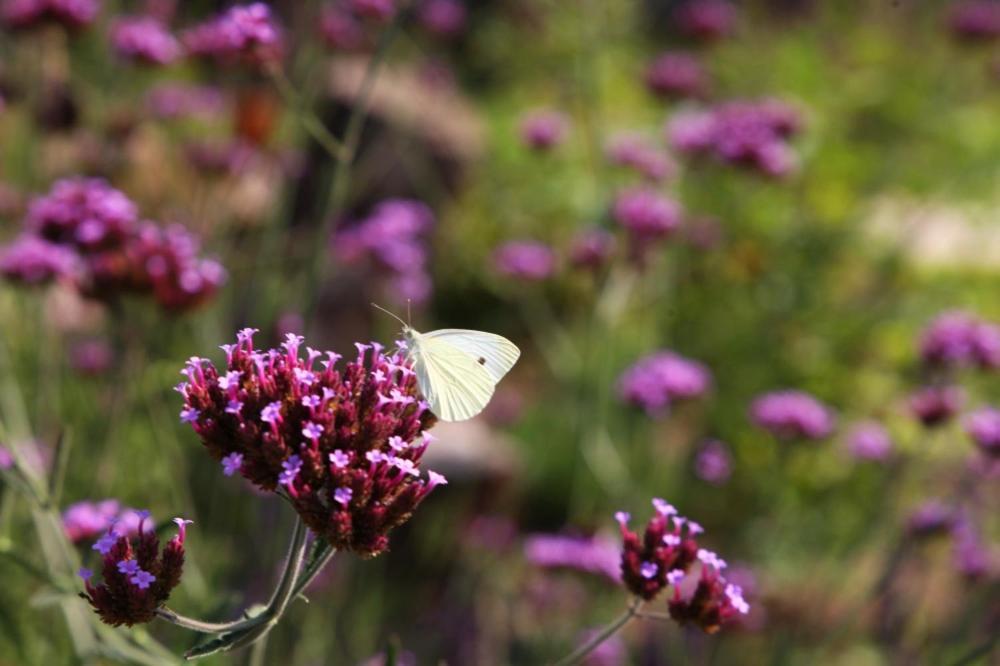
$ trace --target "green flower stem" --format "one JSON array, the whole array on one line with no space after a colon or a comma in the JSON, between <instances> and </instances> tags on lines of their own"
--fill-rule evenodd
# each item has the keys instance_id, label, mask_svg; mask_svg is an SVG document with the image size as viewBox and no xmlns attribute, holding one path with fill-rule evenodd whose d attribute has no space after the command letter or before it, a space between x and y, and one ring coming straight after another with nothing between
<instances>
[{"instance_id":1,"label":"green flower stem","mask_svg":"<svg viewBox=\"0 0 1000 666\"><path fill-rule=\"evenodd\" d=\"M556 662L552 666L571 666L579 663L599 646L638 616L643 602L636 597L629 605L625 612L603 629L595 636L568 655Z\"/></svg>"}]
</instances>

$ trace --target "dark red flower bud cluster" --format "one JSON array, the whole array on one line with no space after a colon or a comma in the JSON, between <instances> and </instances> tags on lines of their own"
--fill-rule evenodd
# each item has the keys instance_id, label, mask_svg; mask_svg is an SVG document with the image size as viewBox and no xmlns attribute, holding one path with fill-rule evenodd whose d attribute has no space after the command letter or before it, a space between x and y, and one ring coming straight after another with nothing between
<instances>
[{"instance_id":1,"label":"dark red flower bud cluster","mask_svg":"<svg viewBox=\"0 0 1000 666\"><path fill-rule=\"evenodd\" d=\"M337 369L338 354L306 348L305 359L298 354L303 338L289 333L280 349L260 351L253 349L253 329L242 330L235 345L223 345L228 361L221 371L205 359L193 358L183 372L189 380L177 387L186 400L180 419L190 423L212 456L221 463L225 474L239 473L263 490L282 492L311 529L339 549L350 550L369 558L387 549L389 531L407 521L419 503L436 486L447 481L433 471L423 480L418 467L431 437L425 432L436 420L418 394L416 378L403 352L385 354L380 344L357 344L358 356L342 370Z\"/></svg>"},{"instance_id":2,"label":"dark red flower bud cluster","mask_svg":"<svg viewBox=\"0 0 1000 666\"><path fill-rule=\"evenodd\" d=\"M165 603L174 587L178 585L182 576L185 555L184 548L187 521L177 518L178 533L161 551L159 541L154 531L144 529L149 512L142 512L138 533L134 538L116 533L113 525L92 547L103 555L102 582L96 586L92 581L92 571L80 569L80 575L84 580L86 592L79 595L89 602L104 623L114 626L124 625L130 626L151 621L155 616L155 611Z\"/></svg>"},{"instance_id":3,"label":"dark red flower bud cluster","mask_svg":"<svg viewBox=\"0 0 1000 666\"><path fill-rule=\"evenodd\" d=\"M662 499L657 498L652 501L656 512L649 520L642 537L628 528L629 514L622 512L616 514L623 540L621 560L622 581L630 592L648 602L669 586L673 586L673 594L668 603L669 614L680 624L694 624L707 633L716 633L723 623L737 614L747 614L749 606L743 598L740 587L727 581L720 573L727 564L714 553L699 547L695 538L705 530L697 523L679 516L676 509ZM696 566L700 570L696 576L692 571Z\"/></svg>"}]
</instances>

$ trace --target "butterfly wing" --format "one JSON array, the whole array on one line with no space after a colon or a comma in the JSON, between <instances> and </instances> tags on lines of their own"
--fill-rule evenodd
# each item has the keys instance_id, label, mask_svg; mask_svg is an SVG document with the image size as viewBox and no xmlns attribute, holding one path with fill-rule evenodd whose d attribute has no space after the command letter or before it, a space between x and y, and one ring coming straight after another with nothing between
<instances>
[{"instance_id":1,"label":"butterfly wing","mask_svg":"<svg viewBox=\"0 0 1000 666\"><path fill-rule=\"evenodd\" d=\"M483 410L493 395L496 383L489 371L470 354L442 339L422 335L414 339L413 355L418 384L433 413L444 421L459 421L471 418Z\"/></svg>"},{"instance_id":2,"label":"butterfly wing","mask_svg":"<svg viewBox=\"0 0 1000 666\"><path fill-rule=\"evenodd\" d=\"M493 378L494 383L499 382L515 364L521 354L519 348L507 339L499 335L480 331L463 329L441 329L423 334L424 340L442 341L472 356L474 360L485 368Z\"/></svg>"}]
</instances>

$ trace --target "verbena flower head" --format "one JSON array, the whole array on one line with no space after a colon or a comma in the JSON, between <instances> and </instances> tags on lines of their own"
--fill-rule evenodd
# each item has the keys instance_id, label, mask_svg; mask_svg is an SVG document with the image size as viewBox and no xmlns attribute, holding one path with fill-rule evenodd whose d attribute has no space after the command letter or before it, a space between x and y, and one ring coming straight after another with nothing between
<instances>
[{"instance_id":1,"label":"verbena flower head","mask_svg":"<svg viewBox=\"0 0 1000 666\"><path fill-rule=\"evenodd\" d=\"M496 269L499 273L505 276L531 281L538 281L543 280L551 276L555 269L556 256L549 246L541 242L526 240L517 240L504 243L497 247L493 254L493 262Z\"/></svg>"},{"instance_id":2,"label":"verbena flower head","mask_svg":"<svg viewBox=\"0 0 1000 666\"><path fill-rule=\"evenodd\" d=\"M801 123L798 113L792 108L775 100L729 102L706 111L689 111L676 114L667 125L666 131L670 143L677 151L693 155L707 154L725 163L750 167L774 178L791 174L797 167L797 158L788 143L788 138L799 131Z\"/></svg>"},{"instance_id":3,"label":"verbena flower head","mask_svg":"<svg viewBox=\"0 0 1000 666\"><path fill-rule=\"evenodd\" d=\"M132 233L138 221L138 208L125 194L113 188L105 180L94 178L68 178L56 182L46 195L36 198L30 205L25 222L28 230L51 242L97 249L113 247L119 244Z\"/></svg>"},{"instance_id":4,"label":"verbena flower head","mask_svg":"<svg viewBox=\"0 0 1000 666\"><path fill-rule=\"evenodd\" d=\"M467 11L465 5L459 0L423 0L419 5L417 18L421 26L430 33L441 38L451 38L461 34L465 29L467 21Z\"/></svg>"},{"instance_id":5,"label":"verbena flower head","mask_svg":"<svg viewBox=\"0 0 1000 666\"><path fill-rule=\"evenodd\" d=\"M527 560L537 566L549 568L568 568L604 576L616 582L620 580L620 549L614 541L603 537L585 537L562 535L539 534L528 537L524 545L524 553Z\"/></svg>"},{"instance_id":6,"label":"verbena flower head","mask_svg":"<svg viewBox=\"0 0 1000 666\"><path fill-rule=\"evenodd\" d=\"M708 75L697 58L689 54L681 52L665 52L656 57L646 69L645 80L647 87L654 93L663 97L678 98L700 97L707 93L709 85Z\"/></svg>"},{"instance_id":7,"label":"verbena flower head","mask_svg":"<svg viewBox=\"0 0 1000 666\"><path fill-rule=\"evenodd\" d=\"M81 501L68 506L62 515L63 528L68 538L75 543L92 538L106 532L114 526L116 533L131 535L138 531L141 513L133 509L123 508L117 500L107 499L100 501Z\"/></svg>"},{"instance_id":8,"label":"verbena flower head","mask_svg":"<svg viewBox=\"0 0 1000 666\"><path fill-rule=\"evenodd\" d=\"M980 42L988 42L1000 38L1000 4L992 0L965 0L954 4L950 10L949 19L950 28L956 37L964 40Z\"/></svg>"},{"instance_id":9,"label":"verbena flower head","mask_svg":"<svg viewBox=\"0 0 1000 666\"><path fill-rule=\"evenodd\" d=\"M983 453L992 457L1000 457L1000 410L988 406L971 414L966 418L965 427L967 432Z\"/></svg>"},{"instance_id":10,"label":"verbena flower head","mask_svg":"<svg viewBox=\"0 0 1000 666\"><path fill-rule=\"evenodd\" d=\"M172 590L179 584L183 571L185 553L184 548L187 521L177 518L178 532L161 550L159 540L154 530L146 524L148 513L143 511L135 538L116 534L111 527L94 546L103 556L101 583L96 585L89 570L81 570L86 592L79 595L90 603L103 622L112 626L141 624L151 621L155 616L155 611L166 602Z\"/></svg>"},{"instance_id":11,"label":"verbena flower head","mask_svg":"<svg viewBox=\"0 0 1000 666\"><path fill-rule=\"evenodd\" d=\"M628 527L629 516L621 511L616 515L623 541L621 560L622 581L631 593L647 601L654 599L662 590L672 586L673 594L667 602L671 617L681 624L694 624L707 633L714 633L728 620L737 615L749 613L749 606L743 598L741 588L726 580L722 573L727 564L714 553L700 547L696 538L704 532L700 525L679 515L675 507L658 498L653 500L654 514L649 520L641 536Z\"/></svg>"},{"instance_id":12,"label":"verbena flower head","mask_svg":"<svg viewBox=\"0 0 1000 666\"><path fill-rule=\"evenodd\" d=\"M676 172L677 168L675 164L660 147L656 146L647 138L634 134L622 134L611 138L606 150L609 160L614 164L632 169L654 183L663 181L673 176Z\"/></svg>"},{"instance_id":13,"label":"verbena flower head","mask_svg":"<svg viewBox=\"0 0 1000 666\"><path fill-rule=\"evenodd\" d=\"M181 56L181 46L161 21L149 16L120 17L110 27L110 42L115 53L121 57L143 64L160 66L169 64Z\"/></svg>"},{"instance_id":14,"label":"verbena flower head","mask_svg":"<svg viewBox=\"0 0 1000 666\"><path fill-rule=\"evenodd\" d=\"M677 26L681 33L689 37L705 41L713 41L729 35L734 29L736 18L736 9L731 3L724 0L689 0L676 9L674 15Z\"/></svg>"},{"instance_id":15,"label":"verbena flower head","mask_svg":"<svg viewBox=\"0 0 1000 666\"><path fill-rule=\"evenodd\" d=\"M732 456L728 446L719 440L712 440L707 442L700 448L695 457L695 472L697 476L708 483L715 485L721 485L728 481L732 473Z\"/></svg>"},{"instance_id":16,"label":"verbena flower head","mask_svg":"<svg viewBox=\"0 0 1000 666\"><path fill-rule=\"evenodd\" d=\"M233 6L217 17L185 31L180 37L189 55L213 59L224 64L245 64L261 66L281 59L283 48L282 32L268 5L259 1L250 4Z\"/></svg>"},{"instance_id":17,"label":"verbena flower head","mask_svg":"<svg viewBox=\"0 0 1000 666\"><path fill-rule=\"evenodd\" d=\"M433 212L422 202L406 199L391 199L379 203L366 218L350 223L337 233L333 240L333 250L342 261L353 265L365 259L374 263L377 270L387 278L386 296L399 303L412 302L423 303L430 297L432 290L431 278L428 271L429 253L429 238L435 222Z\"/></svg>"},{"instance_id":18,"label":"verbena flower head","mask_svg":"<svg viewBox=\"0 0 1000 666\"><path fill-rule=\"evenodd\" d=\"M919 345L921 358L928 366L957 368L975 365L984 368L1000 368L1000 327L980 319L969 313L962 311L946 311L934 318L922 333Z\"/></svg>"},{"instance_id":19,"label":"verbena flower head","mask_svg":"<svg viewBox=\"0 0 1000 666\"><path fill-rule=\"evenodd\" d=\"M0 6L0 22L13 29L28 29L47 22L57 23L71 29L79 29L92 23L100 12L100 0L5 0Z\"/></svg>"},{"instance_id":20,"label":"verbena flower head","mask_svg":"<svg viewBox=\"0 0 1000 666\"><path fill-rule=\"evenodd\" d=\"M953 386L929 386L919 390L909 397L909 406L915 417L924 425L928 427L938 426L947 422L958 413L965 401L965 394L961 387Z\"/></svg>"},{"instance_id":21,"label":"verbena flower head","mask_svg":"<svg viewBox=\"0 0 1000 666\"><path fill-rule=\"evenodd\" d=\"M339 354L302 348L303 338L290 334L279 349L258 350L253 347L254 329L241 330L235 344L223 345L227 362L218 368L206 359L192 358L183 372L188 379L177 388L185 400L181 418L192 426L211 456L237 470L260 489L285 493L306 524L336 547L370 557L387 549L389 532L406 521L435 486L446 483L441 475L429 474L427 481L420 478L420 462L429 441L420 435L437 421L419 396L414 372L401 352L386 354L378 343L358 344L357 357L338 370Z\"/></svg>"},{"instance_id":22,"label":"verbena flower head","mask_svg":"<svg viewBox=\"0 0 1000 666\"><path fill-rule=\"evenodd\" d=\"M750 408L750 417L755 424L781 439L822 439L830 434L834 427L834 415L828 408L808 393L792 390L783 390L764 394L754 400Z\"/></svg>"},{"instance_id":23,"label":"verbena flower head","mask_svg":"<svg viewBox=\"0 0 1000 666\"><path fill-rule=\"evenodd\" d=\"M651 415L661 413L674 401L697 398L703 395L711 388L712 380L710 371L702 364L665 349L641 359L627 369L618 380L618 389L621 400L643 408Z\"/></svg>"},{"instance_id":24,"label":"verbena flower head","mask_svg":"<svg viewBox=\"0 0 1000 666\"><path fill-rule=\"evenodd\" d=\"M612 214L615 221L628 231L634 242L642 244L648 241L665 237L672 233L681 224L681 208L676 202L652 189L644 188L632 188L619 193L613 205Z\"/></svg>"},{"instance_id":25,"label":"verbena flower head","mask_svg":"<svg viewBox=\"0 0 1000 666\"><path fill-rule=\"evenodd\" d=\"M570 265L576 268L598 269L604 266L610 259L614 252L616 243L614 235L604 229L596 228L589 228L579 232L571 239L568 254L568 258Z\"/></svg>"},{"instance_id":26,"label":"verbena flower head","mask_svg":"<svg viewBox=\"0 0 1000 666\"><path fill-rule=\"evenodd\" d=\"M570 126L568 118L560 112L551 110L538 110L527 113L522 119L520 125L520 132L522 140L530 147L539 151L547 151L562 143L567 136Z\"/></svg>"},{"instance_id":27,"label":"verbena flower head","mask_svg":"<svg viewBox=\"0 0 1000 666\"><path fill-rule=\"evenodd\" d=\"M31 234L24 234L0 251L0 274L11 281L27 285L43 285L62 278L73 280L78 276L81 268L79 258L75 252L65 247L47 241Z\"/></svg>"},{"instance_id":28,"label":"verbena flower head","mask_svg":"<svg viewBox=\"0 0 1000 666\"><path fill-rule=\"evenodd\" d=\"M848 452L857 459L869 461L884 462L893 454L893 441L887 430L879 423L871 421L856 424L848 433L846 443Z\"/></svg>"}]
</instances>

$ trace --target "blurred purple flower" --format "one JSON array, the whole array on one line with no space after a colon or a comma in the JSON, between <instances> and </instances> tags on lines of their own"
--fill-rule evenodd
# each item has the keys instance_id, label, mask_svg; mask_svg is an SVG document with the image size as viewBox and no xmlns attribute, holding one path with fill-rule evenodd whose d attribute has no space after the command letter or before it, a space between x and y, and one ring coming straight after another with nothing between
<instances>
[{"instance_id":1,"label":"blurred purple flower","mask_svg":"<svg viewBox=\"0 0 1000 666\"><path fill-rule=\"evenodd\" d=\"M626 402L643 408L651 415L663 412L673 401L700 397L710 389L712 382L711 374L705 365L665 349L642 358L623 372L618 381L618 391L621 398Z\"/></svg>"},{"instance_id":2,"label":"blurred purple flower","mask_svg":"<svg viewBox=\"0 0 1000 666\"><path fill-rule=\"evenodd\" d=\"M347 9L338 3L324 5L320 18L320 32L325 42L330 48L341 51L360 51L369 45L369 38L361 22Z\"/></svg>"},{"instance_id":3,"label":"blurred purple flower","mask_svg":"<svg viewBox=\"0 0 1000 666\"><path fill-rule=\"evenodd\" d=\"M628 651L624 640L620 634L614 634L601 643L580 662L585 666L624 666L627 662ZM578 644L583 645L594 639L602 627L582 631L578 638Z\"/></svg>"},{"instance_id":4,"label":"blurred purple flower","mask_svg":"<svg viewBox=\"0 0 1000 666\"><path fill-rule=\"evenodd\" d=\"M781 439L821 439L832 433L834 426L834 415L828 408L808 393L794 390L785 390L763 394L754 400L750 408L750 416L755 424Z\"/></svg>"},{"instance_id":5,"label":"blurred purple flower","mask_svg":"<svg viewBox=\"0 0 1000 666\"><path fill-rule=\"evenodd\" d=\"M708 76L698 59L690 54L679 52L665 52L656 57L646 69L645 82L650 91L660 96L672 98L682 98L701 97L707 93L709 86Z\"/></svg>"},{"instance_id":6,"label":"blurred purple flower","mask_svg":"<svg viewBox=\"0 0 1000 666\"><path fill-rule=\"evenodd\" d=\"M99 501L80 501L68 506L62 515L63 528L68 538L75 543L92 538L111 529L119 535L137 535L141 518L140 512L133 509L123 508L117 500L107 499Z\"/></svg>"},{"instance_id":7,"label":"blurred purple flower","mask_svg":"<svg viewBox=\"0 0 1000 666\"><path fill-rule=\"evenodd\" d=\"M856 424L849 432L846 441L847 450L851 455L860 460L883 462L889 458L893 451L893 442L888 432L880 423L873 421L867 421Z\"/></svg>"},{"instance_id":8,"label":"blurred purple flower","mask_svg":"<svg viewBox=\"0 0 1000 666\"><path fill-rule=\"evenodd\" d=\"M526 538L524 546L524 554L527 560L537 566L549 568L569 568L604 576L615 582L620 582L620 548L614 540L598 536L589 538L576 536L539 534Z\"/></svg>"},{"instance_id":9,"label":"blurred purple flower","mask_svg":"<svg viewBox=\"0 0 1000 666\"><path fill-rule=\"evenodd\" d=\"M107 340L99 338L93 338L76 342L70 347L69 358L70 365L77 373L87 376L98 376L103 374L110 368L114 361L114 353Z\"/></svg>"},{"instance_id":10,"label":"blurred purple flower","mask_svg":"<svg viewBox=\"0 0 1000 666\"><path fill-rule=\"evenodd\" d=\"M88 247L106 246L120 241L132 232L138 220L138 210L135 204L126 196L101 179L71 178L57 181L46 195L35 199L30 205L25 222L26 227L46 240L62 244L76 244Z\"/></svg>"},{"instance_id":11,"label":"blurred purple flower","mask_svg":"<svg viewBox=\"0 0 1000 666\"><path fill-rule=\"evenodd\" d=\"M983 42L988 42L1000 37L1000 4L994 0L965 0L954 4L950 10L949 23L953 34L958 38L970 41Z\"/></svg>"},{"instance_id":12,"label":"blurred purple flower","mask_svg":"<svg viewBox=\"0 0 1000 666\"><path fill-rule=\"evenodd\" d=\"M909 516L907 520L907 529L910 534L916 536L926 536L944 532L951 528L956 516L954 509L937 499L930 499L918 506Z\"/></svg>"},{"instance_id":13,"label":"blurred purple flower","mask_svg":"<svg viewBox=\"0 0 1000 666\"><path fill-rule=\"evenodd\" d=\"M915 417L928 427L940 425L951 419L961 408L965 400L965 394L961 387L954 386L928 386L914 393L909 399L909 406Z\"/></svg>"},{"instance_id":14,"label":"blurred purple flower","mask_svg":"<svg viewBox=\"0 0 1000 666\"><path fill-rule=\"evenodd\" d=\"M705 41L713 41L731 34L735 25L736 15L736 9L731 3L724 0L689 0L676 9L674 16L677 26L681 33L687 36Z\"/></svg>"},{"instance_id":15,"label":"blurred purple flower","mask_svg":"<svg viewBox=\"0 0 1000 666\"><path fill-rule=\"evenodd\" d=\"M211 86L191 85L171 83L163 83L154 88L146 95L146 105L154 117L162 119L172 119L190 117L210 117L218 115L224 111L226 104L225 96L218 88Z\"/></svg>"},{"instance_id":16,"label":"blurred purple flower","mask_svg":"<svg viewBox=\"0 0 1000 666\"><path fill-rule=\"evenodd\" d=\"M281 59L283 48L282 33L268 5L259 1L248 5L234 6L215 18L187 30L180 37L189 55L212 58L223 63L234 63L243 62L253 65L264 65Z\"/></svg>"},{"instance_id":17,"label":"blurred purple flower","mask_svg":"<svg viewBox=\"0 0 1000 666\"><path fill-rule=\"evenodd\" d=\"M76 253L66 247L49 242L30 234L24 234L5 247L0 248L0 274L10 280L29 285L44 284L56 279L76 277L81 267Z\"/></svg>"},{"instance_id":18,"label":"blurred purple flower","mask_svg":"<svg viewBox=\"0 0 1000 666\"><path fill-rule=\"evenodd\" d=\"M112 48L119 56L145 64L154 65L167 65L181 56L181 46L161 21L148 16L134 16L132 17L119 17L110 27L110 37Z\"/></svg>"},{"instance_id":19,"label":"blurred purple flower","mask_svg":"<svg viewBox=\"0 0 1000 666\"><path fill-rule=\"evenodd\" d=\"M570 265L577 268L598 269L605 265L615 250L615 236L602 228L589 228L576 233L570 242L568 257Z\"/></svg>"},{"instance_id":20,"label":"blurred purple flower","mask_svg":"<svg viewBox=\"0 0 1000 666\"><path fill-rule=\"evenodd\" d=\"M955 310L941 313L931 321L922 334L920 341L920 353L923 361L928 365L946 367L962 367L974 364L984 368L993 368L1000 367L1000 327L982 320L967 312Z\"/></svg>"},{"instance_id":21,"label":"blurred purple flower","mask_svg":"<svg viewBox=\"0 0 1000 666\"><path fill-rule=\"evenodd\" d=\"M1000 457L1000 410L988 407L977 411L968 416L965 422L966 431L978 446L984 454L994 457Z\"/></svg>"},{"instance_id":22,"label":"blurred purple flower","mask_svg":"<svg viewBox=\"0 0 1000 666\"><path fill-rule=\"evenodd\" d=\"M966 516L960 516L952 527L953 551L953 560L956 568L961 575L968 579L975 580L990 577L995 567L994 554L987 545L983 543L982 537Z\"/></svg>"},{"instance_id":23,"label":"blurred purple flower","mask_svg":"<svg viewBox=\"0 0 1000 666\"><path fill-rule=\"evenodd\" d=\"M616 222L628 231L635 241L643 241L667 236L679 226L681 221L681 208L676 202L649 188L632 188L619 193L613 205L612 214Z\"/></svg>"},{"instance_id":24,"label":"blurred purple flower","mask_svg":"<svg viewBox=\"0 0 1000 666\"><path fill-rule=\"evenodd\" d=\"M520 123L520 133L523 141L530 147L540 151L545 151L553 148L563 142L569 130L569 120L565 115L557 111L549 110L535 110L524 115Z\"/></svg>"},{"instance_id":25,"label":"blurred purple flower","mask_svg":"<svg viewBox=\"0 0 1000 666\"><path fill-rule=\"evenodd\" d=\"M387 21L394 15L397 9L394 0L347 0L347 4L354 14L361 17L381 22Z\"/></svg>"},{"instance_id":26,"label":"blurred purple flower","mask_svg":"<svg viewBox=\"0 0 1000 666\"><path fill-rule=\"evenodd\" d=\"M501 275L531 281L538 281L543 280L551 276L555 269L555 254L549 246L541 242L525 240L504 242L493 251L493 262L496 269Z\"/></svg>"},{"instance_id":27,"label":"blurred purple flower","mask_svg":"<svg viewBox=\"0 0 1000 666\"><path fill-rule=\"evenodd\" d=\"M419 6L417 18L421 26L430 33L443 38L449 38L460 34L465 30L467 19L467 11L465 5L459 0L423 0Z\"/></svg>"},{"instance_id":28,"label":"blurred purple flower","mask_svg":"<svg viewBox=\"0 0 1000 666\"><path fill-rule=\"evenodd\" d=\"M714 485L722 485L728 481L732 472L732 457L728 446L717 440L710 440L703 445L698 452L695 459L695 472L698 477L705 481Z\"/></svg>"},{"instance_id":29,"label":"blurred purple flower","mask_svg":"<svg viewBox=\"0 0 1000 666\"><path fill-rule=\"evenodd\" d=\"M77 29L88 25L94 21L100 10L100 0L6 0L0 7L0 21L13 29L28 29L46 22L58 23L70 29Z\"/></svg>"},{"instance_id":30,"label":"blurred purple flower","mask_svg":"<svg viewBox=\"0 0 1000 666\"><path fill-rule=\"evenodd\" d=\"M621 134L612 138L607 147L607 155L612 163L633 169L652 182L660 182L673 176L677 168L673 161L659 148L651 144L649 140L639 135L631 134Z\"/></svg>"}]
</instances>

